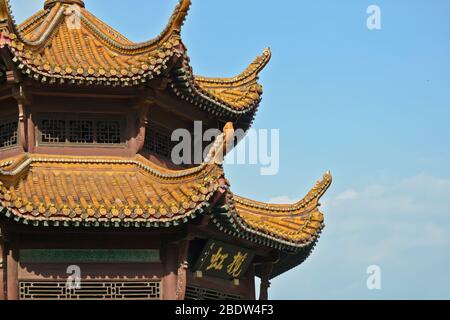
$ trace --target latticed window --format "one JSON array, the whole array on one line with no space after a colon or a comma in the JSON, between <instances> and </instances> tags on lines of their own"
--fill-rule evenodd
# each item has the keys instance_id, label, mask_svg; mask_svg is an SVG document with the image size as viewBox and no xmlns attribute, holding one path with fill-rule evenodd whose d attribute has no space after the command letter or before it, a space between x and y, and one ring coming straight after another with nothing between
<instances>
[{"instance_id":1,"label":"latticed window","mask_svg":"<svg viewBox=\"0 0 450 320\"><path fill-rule=\"evenodd\" d=\"M79 143L83 144L88 143L94 143L94 122L89 120L70 120L69 123L69 143Z\"/></svg>"},{"instance_id":2,"label":"latticed window","mask_svg":"<svg viewBox=\"0 0 450 320\"><path fill-rule=\"evenodd\" d=\"M119 119L106 119L93 116L83 116L66 114L57 116L51 115L41 115L39 123L39 132L40 142L46 144L62 144L85 145L90 145L94 144L101 145L116 145L124 143L124 139L123 135L125 126L123 121Z\"/></svg>"},{"instance_id":3,"label":"latticed window","mask_svg":"<svg viewBox=\"0 0 450 320\"><path fill-rule=\"evenodd\" d=\"M168 130L163 129L159 127L147 127L146 132L145 143L144 148L147 152L151 152L166 158L170 158L171 156L172 150L176 143L171 141L171 135Z\"/></svg>"},{"instance_id":4,"label":"latticed window","mask_svg":"<svg viewBox=\"0 0 450 320\"><path fill-rule=\"evenodd\" d=\"M231 300L229 301L238 300L243 300L244 298L238 295L229 294L219 291L191 286L187 286L186 291L185 300L198 300L211 301L218 300L222 301Z\"/></svg>"},{"instance_id":5,"label":"latticed window","mask_svg":"<svg viewBox=\"0 0 450 320\"><path fill-rule=\"evenodd\" d=\"M1 120L0 123L0 149L13 147L17 145L18 143L18 120L14 120L8 119L10 120Z\"/></svg>"},{"instance_id":6,"label":"latticed window","mask_svg":"<svg viewBox=\"0 0 450 320\"><path fill-rule=\"evenodd\" d=\"M69 288L66 281L48 281L44 282L34 281L27 281L19 283L19 296L20 300L161 300L161 281L155 281L129 282L124 281L116 282L117 281L106 282L82 281L78 288Z\"/></svg>"},{"instance_id":7,"label":"latticed window","mask_svg":"<svg viewBox=\"0 0 450 320\"><path fill-rule=\"evenodd\" d=\"M64 143L66 140L66 122L63 120L59 120L47 119L42 121L40 127L41 133L42 133L41 137L41 141L47 143Z\"/></svg>"},{"instance_id":8,"label":"latticed window","mask_svg":"<svg viewBox=\"0 0 450 320\"><path fill-rule=\"evenodd\" d=\"M107 144L116 144L120 143L121 139L121 126L120 121L98 121L97 124L97 141L98 143Z\"/></svg>"}]
</instances>

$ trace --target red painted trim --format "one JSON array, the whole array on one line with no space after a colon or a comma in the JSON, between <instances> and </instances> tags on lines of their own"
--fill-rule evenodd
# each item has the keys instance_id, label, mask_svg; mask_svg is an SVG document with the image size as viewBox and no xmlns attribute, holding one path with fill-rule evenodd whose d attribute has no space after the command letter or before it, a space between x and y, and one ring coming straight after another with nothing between
<instances>
[{"instance_id":1,"label":"red painted trim","mask_svg":"<svg viewBox=\"0 0 450 320\"><path fill-rule=\"evenodd\" d=\"M13 247L8 249L7 254L7 300L19 300L18 283L18 250Z\"/></svg>"},{"instance_id":2,"label":"red painted trim","mask_svg":"<svg viewBox=\"0 0 450 320\"><path fill-rule=\"evenodd\" d=\"M274 264L270 263L262 266L262 274L260 288L260 293L259 300L264 301L270 300L269 299L269 289L271 284L270 281L271 276L273 269L273 265Z\"/></svg>"},{"instance_id":3,"label":"red painted trim","mask_svg":"<svg viewBox=\"0 0 450 320\"><path fill-rule=\"evenodd\" d=\"M186 289L187 285L187 273L189 265L188 264L188 255L190 246L190 242L191 241L187 240L182 243L179 256L178 262L179 266L178 268L177 291L177 300L185 300Z\"/></svg>"},{"instance_id":4,"label":"red painted trim","mask_svg":"<svg viewBox=\"0 0 450 320\"><path fill-rule=\"evenodd\" d=\"M163 281L163 300L177 300L177 296L176 294L177 290L178 270L178 248L174 245L168 244L164 249L162 253L161 260L163 261L165 273Z\"/></svg>"},{"instance_id":5,"label":"red painted trim","mask_svg":"<svg viewBox=\"0 0 450 320\"><path fill-rule=\"evenodd\" d=\"M0 301L5 300L6 298L5 280L5 276L4 271L5 273L4 264L4 244L2 243L0 243ZM0 240L1 242L1 238Z\"/></svg>"},{"instance_id":6,"label":"red painted trim","mask_svg":"<svg viewBox=\"0 0 450 320\"><path fill-rule=\"evenodd\" d=\"M36 130L34 122L30 113L28 116L27 123L28 139L27 144L28 142L28 152L33 153L35 150L35 143L36 145L35 136L35 130Z\"/></svg>"}]
</instances>

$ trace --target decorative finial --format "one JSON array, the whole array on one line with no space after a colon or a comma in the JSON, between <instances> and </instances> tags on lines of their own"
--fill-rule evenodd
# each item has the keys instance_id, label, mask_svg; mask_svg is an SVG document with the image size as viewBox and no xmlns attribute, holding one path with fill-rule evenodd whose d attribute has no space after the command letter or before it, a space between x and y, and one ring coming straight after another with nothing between
<instances>
[{"instance_id":1,"label":"decorative finial","mask_svg":"<svg viewBox=\"0 0 450 320\"><path fill-rule=\"evenodd\" d=\"M82 0L46 0L44 6L45 9L49 9L50 8L54 5L58 3L65 4L73 5L77 5L84 8L85 6L84 1Z\"/></svg>"},{"instance_id":2,"label":"decorative finial","mask_svg":"<svg viewBox=\"0 0 450 320\"><path fill-rule=\"evenodd\" d=\"M180 0L180 1L174 13L172 18L173 20L173 26L175 30L180 31L181 31L181 27L182 27L188 14L191 4L191 0Z\"/></svg>"}]
</instances>

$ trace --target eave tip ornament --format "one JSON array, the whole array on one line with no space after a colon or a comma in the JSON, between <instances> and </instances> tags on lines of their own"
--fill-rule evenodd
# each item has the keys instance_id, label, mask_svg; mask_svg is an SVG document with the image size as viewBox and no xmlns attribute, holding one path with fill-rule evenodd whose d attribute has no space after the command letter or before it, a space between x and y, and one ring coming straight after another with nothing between
<instances>
[{"instance_id":1,"label":"eave tip ornament","mask_svg":"<svg viewBox=\"0 0 450 320\"><path fill-rule=\"evenodd\" d=\"M58 3L72 5L77 5L81 7L85 7L84 1L82 0L46 0L44 5L44 9L48 9L54 5Z\"/></svg>"},{"instance_id":2,"label":"eave tip ornament","mask_svg":"<svg viewBox=\"0 0 450 320\"><path fill-rule=\"evenodd\" d=\"M258 77L272 57L268 47L254 59L244 71L233 77L203 77L195 74L180 32L191 7L192 0L177 0L172 14L159 35L147 41L133 42L88 11L90 0L38 0L40 10L22 23L16 24L9 0L0 0L0 86L0 246L0 289L0 299L76 300L86 298L86 290L60 292L65 283L58 270L51 271L47 265L58 263L83 264L83 274L95 273L96 277L84 278L95 292L86 299L136 299L136 291L142 300L204 299L206 294L214 299L244 300L255 296L254 275L261 278L261 299L268 299L269 280L303 263L312 252L325 226L325 216L320 210L320 200L332 183L331 173L327 172L301 200L288 204L264 203L235 195L225 173L224 160L253 124L264 91ZM203 143L197 148L196 130L178 145L173 144L172 134L177 131L192 133L192 124L202 119L202 130L222 130L205 152ZM21 278L23 272L9 272L1 262L6 239L9 248L25 249L7 261L34 270L33 279ZM64 234L64 229L86 240L90 248L102 248L109 243L108 250L74 249L73 241ZM124 263L130 266L116 277L115 265ZM169 265L172 272L160 274ZM74 97L83 102L75 107ZM131 285L137 289L132 292L127 289ZM152 268L141 268L151 262ZM114 108L102 108L105 103ZM15 236L5 239L12 231ZM104 293L106 287L115 289Z\"/></svg>"},{"instance_id":3,"label":"eave tip ornament","mask_svg":"<svg viewBox=\"0 0 450 320\"><path fill-rule=\"evenodd\" d=\"M190 9L191 4L191 0L180 0L174 12L173 17L172 25L173 29L177 31L181 31L182 26L183 26Z\"/></svg>"}]
</instances>

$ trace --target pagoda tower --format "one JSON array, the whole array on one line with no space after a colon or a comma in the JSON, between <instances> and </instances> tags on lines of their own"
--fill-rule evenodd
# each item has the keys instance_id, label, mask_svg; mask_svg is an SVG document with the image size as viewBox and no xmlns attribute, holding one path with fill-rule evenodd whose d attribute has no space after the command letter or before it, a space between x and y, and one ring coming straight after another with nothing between
<instances>
[{"instance_id":1,"label":"pagoda tower","mask_svg":"<svg viewBox=\"0 0 450 320\"><path fill-rule=\"evenodd\" d=\"M0 0L0 300L61 299L139 299L148 300L255 299L255 277L261 278L260 300L267 299L270 280L303 263L313 249L324 226L324 218L319 209L319 200L331 185L332 177L328 172L301 201L290 205L276 205L257 202L233 194L223 171L221 153L234 138L234 129L249 130L263 94L257 76L270 60L271 54L267 49L239 75L232 78L208 78L194 75L186 49L181 37L181 30L191 4L191 0L180 0L164 30L154 39L140 43L132 42L89 12L82 0L47 0L41 10L21 24L16 23L8 0ZM172 132L179 127L193 133L195 121L202 121L204 129L218 129L222 132L200 165L176 164L171 160Z\"/></svg>"}]
</instances>

